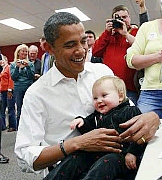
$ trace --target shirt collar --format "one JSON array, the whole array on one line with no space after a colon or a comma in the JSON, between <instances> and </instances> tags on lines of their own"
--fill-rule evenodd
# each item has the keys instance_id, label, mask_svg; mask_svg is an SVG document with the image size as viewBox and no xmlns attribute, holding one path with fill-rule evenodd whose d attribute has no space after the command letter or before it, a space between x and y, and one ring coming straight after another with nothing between
<instances>
[{"instance_id":1,"label":"shirt collar","mask_svg":"<svg viewBox=\"0 0 162 180\"><path fill-rule=\"evenodd\" d=\"M65 79L71 79L73 78L68 78L66 77L59 71L55 65L55 64L54 62L52 69L51 67L52 79L52 86L54 86L62 80ZM78 76L82 77L87 73L91 73L92 71L92 70L89 65L90 62L85 62L84 69L83 71L78 74Z\"/></svg>"},{"instance_id":2,"label":"shirt collar","mask_svg":"<svg viewBox=\"0 0 162 180\"><path fill-rule=\"evenodd\" d=\"M88 50L88 52L91 52L92 54L92 48L91 46Z\"/></svg>"}]
</instances>

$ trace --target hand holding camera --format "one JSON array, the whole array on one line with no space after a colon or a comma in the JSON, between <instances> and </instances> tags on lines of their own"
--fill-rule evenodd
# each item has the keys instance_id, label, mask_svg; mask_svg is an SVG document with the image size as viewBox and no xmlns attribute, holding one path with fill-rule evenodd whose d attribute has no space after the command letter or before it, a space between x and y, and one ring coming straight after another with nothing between
<instances>
[{"instance_id":1,"label":"hand holding camera","mask_svg":"<svg viewBox=\"0 0 162 180\"><path fill-rule=\"evenodd\" d=\"M28 63L26 59L22 60L18 59L16 62L16 65L21 68L26 67L24 66L28 66Z\"/></svg>"},{"instance_id":2,"label":"hand holding camera","mask_svg":"<svg viewBox=\"0 0 162 180\"><path fill-rule=\"evenodd\" d=\"M112 33L112 35L116 32L120 33L121 35L126 36L127 32L128 33L126 24L122 18L117 14L115 14L115 18L113 19L107 19L106 24L106 29L107 31L111 31Z\"/></svg>"},{"instance_id":3,"label":"hand holding camera","mask_svg":"<svg viewBox=\"0 0 162 180\"><path fill-rule=\"evenodd\" d=\"M123 22L122 24L123 20L118 14L115 14L115 18L113 19L107 19L106 21L107 25L106 23L106 28L109 32L112 28L117 29L124 27L123 26Z\"/></svg>"},{"instance_id":4,"label":"hand holding camera","mask_svg":"<svg viewBox=\"0 0 162 180\"><path fill-rule=\"evenodd\" d=\"M115 14L115 19L112 19L112 24L113 28L118 29L118 28L122 28L123 26L123 24L119 21L123 21L123 19L117 14Z\"/></svg>"}]
</instances>

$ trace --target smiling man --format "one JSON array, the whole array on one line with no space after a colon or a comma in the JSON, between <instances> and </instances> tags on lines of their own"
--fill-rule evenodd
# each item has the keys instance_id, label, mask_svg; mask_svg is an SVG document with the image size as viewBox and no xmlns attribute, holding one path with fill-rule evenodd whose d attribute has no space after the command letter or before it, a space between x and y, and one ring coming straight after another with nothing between
<instances>
[{"instance_id":1,"label":"smiling man","mask_svg":"<svg viewBox=\"0 0 162 180\"><path fill-rule=\"evenodd\" d=\"M44 33L46 40L44 47L51 54L55 54L55 62L53 66L46 74L42 76L30 87L28 89L25 96L21 113L21 119L17 135L15 147L15 152L19 160L19 164L23 171L30 172L38 172L50 166L50 167L70 154L78 150L91 151L96 151L121 152L121 147L120 143L121 139L118 134L114 129L106 129L104 128L96 129L81 136L77 131L71 131L70 126L71 119L73 119L79 114L84 117L88 115L94 111L92 100L92 95L91 91L93 83L99 78L105 75L113 75L113 71L105 65L101 64L95 64L88 62L85 63L85 59L88 48L83 24L81 22L77 17L69 13L62 12L52 15L46 22L44 28ZM147 120L150 118L153 123L148 127L156 129L159 123L157 116L153 113L146 116ZM141 125L145 126L143 122L145 116L140 116L138 122L142 121ZM80 174L81 176L85 171L84 166ZM147 138L147 132L145 138Z\"/></svg>"}]
</instances>

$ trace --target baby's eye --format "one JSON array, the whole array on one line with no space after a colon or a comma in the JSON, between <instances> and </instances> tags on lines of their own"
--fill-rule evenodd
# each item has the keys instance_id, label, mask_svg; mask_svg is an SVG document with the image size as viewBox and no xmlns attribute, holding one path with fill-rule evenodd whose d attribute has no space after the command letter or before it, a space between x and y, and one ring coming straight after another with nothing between
<instances>
[{"instance_id":1,"label":"baby's eye","mask_svg":"<svg viewBox=\"0 0 162 180\"><path fill-rule=\"evenodd\" d=\"M105 97L109 94L103 94L103 97Z\"/></svg>"},{"instance_id":2,"label":"baby's eye","mask_svg":"<svg viewBox=\"0 0 162 180\"><path fill-rule=\"evenodd\" d=\"M97 100L97 97L92 98L95 100Z\"/></svg>"}]
</instances>

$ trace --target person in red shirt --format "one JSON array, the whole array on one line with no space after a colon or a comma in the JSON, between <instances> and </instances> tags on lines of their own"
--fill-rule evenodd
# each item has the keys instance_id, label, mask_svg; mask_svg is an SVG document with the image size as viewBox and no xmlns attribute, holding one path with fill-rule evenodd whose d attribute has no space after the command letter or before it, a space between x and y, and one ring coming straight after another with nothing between
<instances>
[{"instance_id":1,"label":"person in red shirt","mask_svg":"<svg viewBox=\"0 0 162 180\"><path fill-rule=\"evenodd\" d=\"M16 131L16 124L15 107L15 97L13 95L13 91L14 83L12 79L11 80L10 70L10 66L9 66L7 57L2 55L2 60L0 61L0 65L2 68L2 70L0 74L0 88L2 103L2 130L5 130L6 128L6 109L8 106L9 123L9 127L8 132Z\"/></svg>"},{"instance_id":2,"label":"person in red shirt","mask_svg":"<svg viewBox=\"0 0 162 180\"><path fill-rule=\"evenodd\" d=\"M1 141L2 137L2 100L0 95L0 162L1 164L6 163L10 162L9 161L9 158L3 155L2 152L2 145ZM2 56L0 51L0 63L2 60ZM0 72L3 70L1 66L0 67Z\"/></svg>"},{"instance_id":3,"label":"person in red shirt","mask_svg":"<svg viewBox=\"0 0 162 180\"><path fill-rule=\"evenodd\" d=\"M103 58L103 63L113 70L114 74L124 80L127 90L127 96L136 104L138 98L138 94L135 87L133 79L135 74L136 70L128 68L126 61L124 57L126 55L126 51L132 44L134 42L135 36L138 30L138 28L132 25L131 24L131 20L128 8L123 5L119 5L114 8L112 12L112 18L114 19L107 19L106 22L106 29L96 41L93 47L92 53L94 56Z\"/></svg>"}]
</instances>

